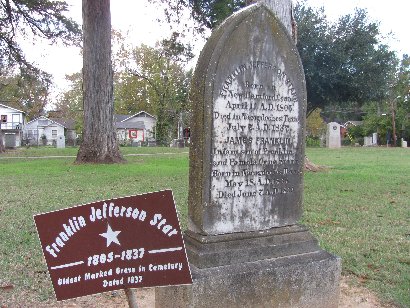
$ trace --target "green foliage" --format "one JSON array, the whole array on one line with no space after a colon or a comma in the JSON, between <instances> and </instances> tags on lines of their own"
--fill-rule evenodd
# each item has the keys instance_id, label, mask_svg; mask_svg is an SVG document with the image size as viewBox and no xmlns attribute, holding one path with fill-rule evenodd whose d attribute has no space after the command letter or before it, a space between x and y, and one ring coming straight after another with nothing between
<instances>
[{"instance_id":1,"label":"green foliage","mask_svg":"<svg viewBox=\"0 0 410 308\"><path fill-rule=\"evenodd\" d=\"M393 91L395 98L391 102L392 106L395 110L396 121L397 121L396 125L399 132L399 136L404 138L410 142L410 58L408 55L404 55L397 75L396 81L393 87Z\"/></svg>"},{"instance_id":2,"label":"green foliage","mask_svg":"<svg viewBox=\"0 0 410 308\"><path fill-rule=\"evenodd\" d=\"M0 89L0 100L5 101L11 106L26 112L30 120L43 114L48 98L51 82L51 76L41 70L26 59L25 53L18 44L20 39L31 40L37 38L46 39L53 43L59 39L66 44L75 44L80 42L80 36L81 32L79 26L72 20L63 15L68 9L66 1L34 0L0 0Z\"/></svg>"},{"instance_id":3,"label":"green foliage","mask_svg":"<svg viewBox=\"0 0 410 308\"><path fill-rule=\"evenodd\" d=\"M310 113L307 117L306 122L306 128L307 134L308 136L319 137L323 135L326 131L326 124L322 118L321 115L321 111L322 111L319 107L311 112Z\"/></svg>"},{"instance_id":4,"label":"green foliage","mask_svg":"<svg viewBox=\"0 0 410 308\"><path fill-rule=\"evenodd\" d=\"M175 138L178 120L181 113L186 113L189 111L188 102L188 96L189 84L192 72L185 72L183 63L192 56L189 50L182 48L175 35L169 40L164 40L154 48L144 45L130 50L123 47L118 54L119 59L118 63L126 63L123 65L118 65L114 80L115 94L115 108L117 113L122 114L133 114L142 110L149 112L157 117L156 137L159 144L164 145L169 144L170 140Z\"/></svg>"},{"instance_id":5,"label":"green foliage","mask_svg":"<svg viewBox=\"0 0 410 308\"><path fill-rule=\"evenodd\" d=\"M247 1L241 0L189 0L192 10L193 16L200 24L210 29L213 29L234 12L245 6L246 6Z\"/></svg>"},{"instance_id":6,"label":"green foliage","mask_svg":"<svg viewBox=\"0 0 410 308\"><path fill-rule=\"evenodd\" d=\"M75 124L76 132L81 134L83 126L83 103L82 80L82 73L80 72L70 75L66 75L66 79L70 84L70 88L61 95L56 103L55 110L58 116L57 117L68 119L75 119Z\"/></svg>"},{"instance_id":7,"label":"green foliage","mask_svg":"<svg viewBox=\"0 0 410 308\"><path fill-rule=\"evenodd\" d=\"M79 43L81 30L78 25L72 20L63 15L68 9L67 3L63 1L37 0L1 0L0 11L1 18L0 23L0 77L17 64L22 69L38 73L41 71L26 60L24 52L19 45L18 38L31 39L33 36L47 39L53 42L60 40L67 44Z\"/></svg>"},{"instance_id":8,"label":"green foliage","mask_svg":"<svg viewBox=\"0 0 410 308\"><path fill-rule=\"evenodd\" d=\"M340 18L336 23L329 23L323 10L315 10L307 6L303 2L299 2L295 8L295 16L298 26L298 42L297 46L301 57L305 72L307 86L308 104L308 109L312 110L317 107L323 107L335 102L354 102L360 104L370 101L378 101L385 99L395 71L397 62L395 54L389 50L388 46L382 44L379 27L377 23L369 21L366 10L357 9L354 14L349 14Z\"/></svg>"},{"instance_id":9,"label":"green foliage","mask_svg":"<svg viewBox=\"0 0 410 308\"><path fill-rule=\"evenodd\" d=\"M354 138L361 138L366 136L363 126L359 125L355 126L353 125L348 128L348 133Z\"/></svg>"},{"instance_id":10,"label":"green foliage","mask_svg":"<svg viewBox=\"0 0 410 308\"><path fill-rule=\"evenodd\" d=\"M24 111L29 119L33 119L44 114L45 108L48 102L50 92L51 84L50 76L48 74L42 73L37 74L32 72L23 71L18 74L12 75L0 75L0 101L6 102L6 104L17 109Z\"/></svg>"},{"instance_id":11,"label":"green foliage","mask_svg":"<svg viewBox=\"0 0 410 308\"><path fill-rule=\"evenodd\" d=\"M342 137L341 144L343 146L351 146L355 144L356 143L354 139L352 138L351 140L348 136L343 138Z\"/></svg>"},{"instance_id":12,"label":"green foliage","mask_svg":"<svg viewBox=\"0 0 410 308\"><path fill-rule=\"evenodd\" d=\"M252 1L249 0L148 0L152 3L165 4L165 21L168 23L175 22L179 22L180 12L187 8L191 11L191 15L197 23L196 30L201 33L205 31L206 28L213 29L219 25L223 21L234 12L244 7Z\"/></svg>"},{"instance_id":13,"label":"green foliage","mask_svg":"<svg viewBox=\"0 0 410 308\"><path fill-rule=\"evenodd\" d=\"M306 146L309 147L320 147L320 138L317 136L307 136L306 141Z\"/></svg>"}]
</instances>

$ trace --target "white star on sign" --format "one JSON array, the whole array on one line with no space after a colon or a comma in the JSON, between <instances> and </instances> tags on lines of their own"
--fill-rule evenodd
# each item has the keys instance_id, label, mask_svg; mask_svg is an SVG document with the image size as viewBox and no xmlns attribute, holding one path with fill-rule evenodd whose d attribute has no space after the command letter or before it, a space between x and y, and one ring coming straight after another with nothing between
<instances>
[{"instance_id":1,"label":"white star on sign","mask_svg":"<svg viewBox=\"0 0 410 308\"><path fill-rule=\"evenodd\" d=\"M107 240L107 248L113 242L119 245L121 245L117 237L118 237L118 234L122 231L113 231L109 224L107 224L107 230L105 233L99 234L101 236L106 238Z\"/></svg>"}]
</instances>

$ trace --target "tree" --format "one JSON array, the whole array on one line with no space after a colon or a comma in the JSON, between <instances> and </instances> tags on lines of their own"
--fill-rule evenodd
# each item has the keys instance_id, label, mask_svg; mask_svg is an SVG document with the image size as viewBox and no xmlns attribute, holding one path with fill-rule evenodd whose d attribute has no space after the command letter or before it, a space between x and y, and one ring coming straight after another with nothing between
<instances>
[{"instance_id":1,"label":"tree","mask_svg":"<svg viewBox=\"0 0 410 308\"><path fill-rule=\"evenodd\" d=\"M367 12L363 10L357 9L354 14L349 14L340 18L337 23L329 24L322 8L316 11L299 2L295 9L295 16L298 26L298 48L304 67L307 87L308 105L308 112L318 107L322 108L327 105L334 103L343 103L354 102L361 105L369 101L379 101L386 99L391 82L392 76L395 71L397 61L394 53L385 45L381 43L379 26L377 23L368 21Z\"/></svg>"},{"instance_id":2,"label":"tree","mask_svg":"<svg viewBox=\"0 0 410 308\"><path fill-rule=\"evenodd\" d=\"M378 133L382 140L392 139L393 139L392 144L396 145L397 138L403 138L409 141L410 135L410 60L408 56L404 55L400 65L398 68L388 93L388 97L384 100L380 102L379 101L366 103L363 108L366 113L364 117L364 135L368 135L374 132Z\"/></svg>"},{"instance_id":3,"label":"tree","mask_svg":"<svg viewBox=\"0 0 410 308\"><path fill-rule=\"evenodd\" d=\"M168 23L179 23L181 19L180 16L184 9L190 10L191 16L197 23L194 30L200 33L204 33L206 29L213 29L215 28L234 12L253 3L262 2L266 4L276 15L280 19L294 39L296 38L296 32L290 29L295 26L292 13L292 4L291 0L148 0L153 3L160 3L165 4L165 21Z\"/></svg>"},{"instance_id":4,"label":"tree","mask_svg":"<svg viewBox=\"0 0 410 308\"><path fill-rule=\"evenodd\" d=\"M117 72L115 88L115 104L117 113L130 114L144 110L157 116L156 137L157 143L165 145L169 143L176 129L178 119L180 113L188 111L188 94L190 74L185 72L182 62L186 62L191 56L190 51L187 51L184 46L171 38L170 40L164 40L154 48L143 45L127 52L120 52L127 60L121 62L127 63L125 70Z\"/></svg>"},{"instance_id":5,"label":"tree","mask_svg":"<svg viewBox=\"0 0 410 308\"><path fill-rule=\"evenodd\" d=\"M236 0L219 0L221 1L213 0L189 0L192 10L192 14L195 19L203 26L207 28L212 29L219 25L219 24L234 12L244 7L252 1Z\"/></svg>"},{"instance_id":6,"label":"tree","mask_svg":"<svg viewBox=\"0 0 410 308\"><path fill-rule=\"evenodd\" d=\"M37 75L28 74L20 73L21 74L10 76L0 76L0 101L6 101L12 107L24 111L29 119L32 119L44 114L46 105L48 102L50 92L51 82L50 78L37 78Z\"/></svg>"},{"instance_id":7,"label":"tree","mask_svg":"<svg viewBox=\"0 0 410 308\"><path fill-rule=\"evenodd\" d=\"M119 151L114 124L113 105L113 73L111 59L111 31L110 0L82 0L83 20L83 102L84 108L83 141L78 152L76 162L79 163L111 163L122 162L123 159Z\"/></svg>"},{"instance_id":8,"label":"tree","mask_svg":"<svg viewBox=\"0 0 410 308\"><path fill-rule=\"evenodd\" d=\"M9 72L14 70L17 65L20 69L20 75L32 80L42 80L40 83L46 84L49 77L27 60L18 42L18 38L27 38L30 34L35 37L45 38L54 42L59 39L64 43L68 44L77 43L81 32L79 27L73 20L64 17L63 13L67 10L67 4L63 1L37 0L0 0L0 7L0 76L3 80L10 77ZM0 128L0 153L4 152L3 137L3 133Z\"/></svg>"},{"instance_id":9,"label":"tree","mask_svg":"<svg viewBox=\"0 0 410 308\"><path fill-rule=\"evenodd\" d=\"M65 1L36 0L1 0L0 13L2 17L0 20L0 43L0 63L2 68L9 69L17 64L22 69L27 69L33 71L39 71L39 69L33 66L26 58L18 42L19 37L28 38L30 34L36 37L44 38L53 42L60 40L64 43L68 44L79 43L79 39L81 31L78 25L72 20L63 15L68 9L67 5ZM5 73L1 70L0 75Z\"/></svg>"},{"instance_id":10,"label":"tree","mask_svg":"<svg viewBox=\"0 0 410 308\"><path fill-rule=\"evenodd\" d=\"M306 123L306 128L307 136L318 138L323 135L323 134L326 130L326 124L323 120L320 114L321 114L321 110L322 109L318 108L311 112L310 114L308 118L307 116Z\"/></svg>"},{"instance_id":11,"label":"tree","mask_svg":"<svg viewBox=\"0 0 410 308\"><path fill-rule=\"evenodd\" d=\"M66 75L66 80L70 82L70 89L64 92L59 98L57 102L55 107L55 111L60 117L68 119L74 119L77 133L81 133L83 130L83 104L82 81L82 73L80 72L70 75Z\"/></svg>"},{"instance_id":12,"label":"tree","mask_svg":"<svg viewBox=\"0 0 410 308\"><path fill-rule=\"evenodd\" d=\"M396 117L400 135L400 137L404 138L409 141L410 139L410 58L408 55L404 55L399 68L395 83L394 82L393 90L394 96L392 101L391 99L392 107L396 109Z\"/></svg>"},{"instance_id":13,"label":"tree","mask_svg":"<svg viewBox=\"0 0 410 308\"><path fill-rule=\"evenodd\" d=\"M308 104L308 113L318 107L323 109L327 105L334 103L354 102L360 105L371 100L381 100L386 99L392 73L394 73L397 61L394 52L390 51L387 45L381 43L379 24L368 20L367 11L358 9L354 13L342 17L335 23L329 23L323 9L314 10L301 1L297 3L294 14L297 26L298 48L304 67L307 86ZM149 0L153 2L166 3L166 13L167 21L176 20L183 7L187 7L191 10L193 18L198 22L200 31L206 28L213 29L232 13L257 0L174 0L170 1L156 0ZM295 37L295 26L290 13L291 2L286 0L258 0L267 4L277 15L287 27L289 32Z\"/></svg>"}]
</instances>

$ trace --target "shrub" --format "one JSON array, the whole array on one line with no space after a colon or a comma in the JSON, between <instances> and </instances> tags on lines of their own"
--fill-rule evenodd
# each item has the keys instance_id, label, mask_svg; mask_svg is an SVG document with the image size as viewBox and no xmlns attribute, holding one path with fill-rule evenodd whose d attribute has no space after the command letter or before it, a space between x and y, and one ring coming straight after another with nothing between
<instances>
[{"instance_id":1,"label":"shrub","mask_svg":"<svg viewBox=\"0 0 410 308\"><path fill-rule=\"evenodd\" d=\"M306 146L309 147L320 147L320 138L317 136L307 136L306 141Z\"/></svg>"}]
</instances>

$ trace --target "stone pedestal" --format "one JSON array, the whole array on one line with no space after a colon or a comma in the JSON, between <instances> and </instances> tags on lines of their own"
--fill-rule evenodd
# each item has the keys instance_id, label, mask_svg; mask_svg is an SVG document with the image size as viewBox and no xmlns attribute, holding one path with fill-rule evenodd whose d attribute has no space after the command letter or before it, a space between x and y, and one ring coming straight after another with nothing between
<instances>
[{"instance_id":1,"label":"stone pedestal","mask_svg":"<svg viewBox=\"0 0 410 308\"><path fill-rule=\"evenodd\" d=\"M185 239L193 280L193 286L168 287L156 289L156 307L278 307L323 307L329 308L338 306L341 265L341 259L334 256L319 248L315 239L305 228L298 226L292 226L261 232L215 236L200 236L187 232Z\"/></svg>"}]
</instances>

